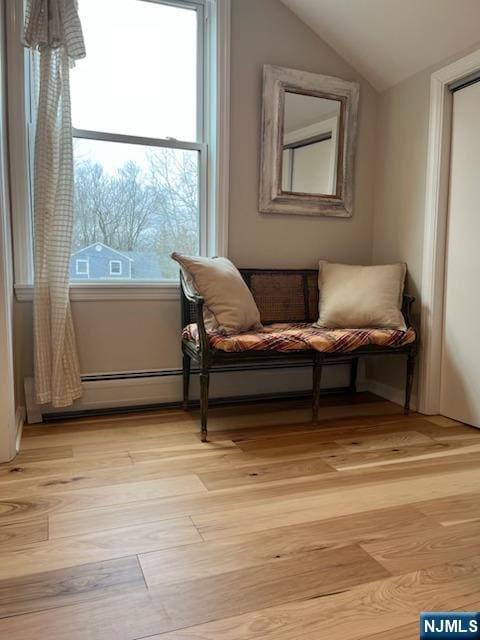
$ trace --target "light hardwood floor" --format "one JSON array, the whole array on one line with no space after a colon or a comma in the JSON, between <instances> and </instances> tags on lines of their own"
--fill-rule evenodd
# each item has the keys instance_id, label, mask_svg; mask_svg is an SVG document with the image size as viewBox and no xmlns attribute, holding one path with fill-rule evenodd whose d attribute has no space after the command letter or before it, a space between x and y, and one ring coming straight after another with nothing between
<instances>
[{"instance_id":1,"label":"light hardwood floor","mask_svg":"<svg viewBox=\"0 0 480 640\"><path fill-rule=\"evenodd\" d=\"M327 637L342 640L417 640L420 610L477 610L480 606L480 431L441 417L403 416L399 408L366 393L351 400L323 400L321 425L312 427L306 403L286 402L212 409L209 444L199 443L196 412L169 411L75 421L26 428L18 459L0 467L0 637L15 640L310 640Z\"/></svg>"}]
</instances>

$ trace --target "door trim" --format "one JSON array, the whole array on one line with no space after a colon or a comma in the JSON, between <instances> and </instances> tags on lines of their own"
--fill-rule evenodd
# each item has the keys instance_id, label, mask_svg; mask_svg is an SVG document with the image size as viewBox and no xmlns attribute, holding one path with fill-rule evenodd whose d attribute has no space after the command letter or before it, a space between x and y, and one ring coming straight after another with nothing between
<instances>
[{"instance_id":1,"label":"door trim","mask_svg":"<svg viewBox=\"0 0 480 640\"><path fill-rule=\"evenodd\" d=\"M0 463L9 461L16 453L17 423L15 408L13 337L13 262L11 248L10 203L7 138L6 71L5 38L3 28L0 34L0 381ZM0 7L0 25L4 27L5 17L4 3Z\"/></svg>"},{"instance_id":2,"label":"door trim","mask_svg":"<svg viewBox=\"0 0 480 640\"><path fill-rule=\"evenodd\" d=\"M449 89L450 84L480 69L480 49L435 72L431 75L430 94L430 108L428 141L423 260L422 281L421 330L422 347L419 365L419 412L427 414L438 414L440 407L440 384L443 326L444 287L445 271L450 146L451 130L452 95Z\"/></svg>"}]
</instances>

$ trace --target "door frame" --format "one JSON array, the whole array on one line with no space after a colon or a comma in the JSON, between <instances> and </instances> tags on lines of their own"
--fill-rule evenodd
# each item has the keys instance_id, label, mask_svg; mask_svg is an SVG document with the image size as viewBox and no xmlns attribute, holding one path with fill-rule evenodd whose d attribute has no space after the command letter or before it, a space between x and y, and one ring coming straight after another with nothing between
<instances>
[{"instance_id":1,"label":"door frame","mask_svg":"<svg viewBox=\"0 0 480 640\"><path fill-rule=\"evenodd\" d=\"M440 385L443 330L445 269L448 209L449 168L451 131L452 95L448 88L450 84L480 70L480 49L434 72L431 77L430 90L430 107L427 155L427 169L425 211L421 306L421 335L422 347L419 364L419 397L418 410L425 414L438 414L440 409Z\"/></svg>"},{"instance_id":2,"label":"door frame","mask_svg":"<svg viewBox=\"0 0 480 640\"><path fill-rule=\"evenodd\" d=\"M13 265L11 249L10 209L8 170L7 160L6 101L6 80L4 22L5 15L3 5L0 9L0 380L0 463L8 461L16 455L18 439L17 434L22 421L21 411L17 417L15 407L14 368L13 345Z\"/></svg>"}]
</instances>

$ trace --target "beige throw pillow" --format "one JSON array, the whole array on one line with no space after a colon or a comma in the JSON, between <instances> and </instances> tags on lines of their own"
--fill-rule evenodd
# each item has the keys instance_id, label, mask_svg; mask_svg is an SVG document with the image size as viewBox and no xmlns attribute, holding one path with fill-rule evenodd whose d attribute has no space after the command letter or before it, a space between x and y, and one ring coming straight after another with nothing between
<instances>
[{"instance_id":1,"label":"beige throw pillow","mask_svg":"<svg viewBox=\"0 0 480 640\"><path fill-rule=\"evenodd\" d=\"M261 327L259 311L251 293L238 270L229 259L221 257L211 258L186 256L175 253L170 256L180 265L188 286L192 288L205 299L206 311L204 315L206 328L210 330L217 330L228 335Z\"/></svg>"},{"instance_id":2,"label":"beige throw pillow","mask_svg":"<svg viewBox=\"0 0 480 640\"><path fill-rule=\"evenodd\" d=\"M407 330L401 310L406 270L406 265L402 263L386 265L362 266L330 263L326 261L319 261L319 318L316 326L332 328L355 328L376 327Z\"/></svg>"}]
</instances>

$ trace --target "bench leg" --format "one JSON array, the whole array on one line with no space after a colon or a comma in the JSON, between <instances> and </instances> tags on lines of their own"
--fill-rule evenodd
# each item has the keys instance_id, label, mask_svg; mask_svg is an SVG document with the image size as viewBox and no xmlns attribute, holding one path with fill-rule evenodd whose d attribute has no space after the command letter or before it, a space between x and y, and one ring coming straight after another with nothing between
<instances>
[{"instance_id":1,"label":"bench leg","mask_svg":"<svg viewBox=\"0 0 480 640\"><path fill-rule=\"evenodd\" d=\"M209 374L208 369L202 371L200 375L200 399L201 421L201 441L206 443L207 439L207 429L208 407L209 385Z\"/></svg>"},{"instance_id":2,"label":"bench leg","mask_svg":"<svg viewBox=\"0 0 480 640\"><path fill-rule=\"evenodd\" d=\"M407 357L406 368L406 376L405 397L404 414L407 415L410 413L410 404L413 381L415 366L416 358L416 354L414 350L410 350Z\"/></svg>"},{"instance_id":3,"label":"bench leg","mask_svg":"<svg viewBox=\"0 0 480 640\"><path fill-rule=\"evenodd\" d=\"M350 380L349 385L350 393L354 394L355 392L356 394L356 385L357 381L358 367L359 359L357 358L353 358L351 362L350 373Z\"/></svg>"},{"instance_id":4,"label":"bench leg","mask_svg":"<svg viewBox=\"0 0 480 640\"><path fill-rule=\"evenodd\" d=\"M314 425L318 425L318 418L320 403L321 378L322 372L322 358L316 354L314 358L313 371L313 391L312 414L312 421Z\"/></svg>"},{"instance_id":5,"label":"bench leg","mask_svg":"<svg viewBox=\"0 0 480 640\"><path fill-rule=\"evenodd\" d=\"M183 408L186 412L188 410L189 392L190 379L191 361L191 357L184 353L183 356Z\"/></svg>"}]
</instances>

